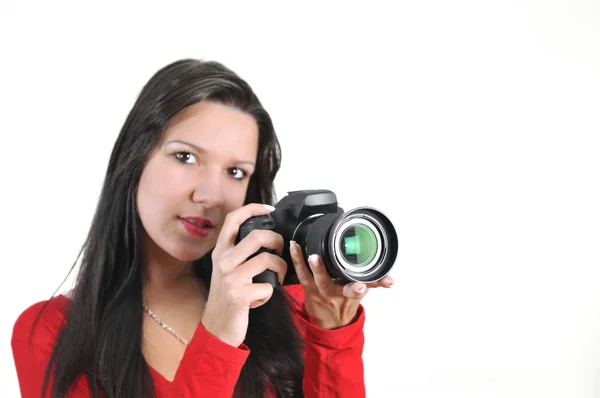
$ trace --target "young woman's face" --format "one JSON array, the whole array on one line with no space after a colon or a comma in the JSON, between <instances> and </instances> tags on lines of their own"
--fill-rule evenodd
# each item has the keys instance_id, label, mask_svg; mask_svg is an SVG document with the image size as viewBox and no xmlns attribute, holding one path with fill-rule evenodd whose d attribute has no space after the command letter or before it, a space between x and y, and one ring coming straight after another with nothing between
<instances>
[{"instance_id":1,"label":"young woman's face","mask_svg":"<svg viewBox=\"0 0 600 398\"><path fill-rule=\"evenodd\" d=\"M137 203L139 215L147 236L147 248L151 251L159 250L181 261L191 261L201 258L214 247L225 217L231 211L243 206L250 177L254 172L258 148L258 125L252 116L237 109L214 102L200 102L185 109L168 124L163 142L150 157L142 173L137 193Z\"/></svg>"}]
</instances>

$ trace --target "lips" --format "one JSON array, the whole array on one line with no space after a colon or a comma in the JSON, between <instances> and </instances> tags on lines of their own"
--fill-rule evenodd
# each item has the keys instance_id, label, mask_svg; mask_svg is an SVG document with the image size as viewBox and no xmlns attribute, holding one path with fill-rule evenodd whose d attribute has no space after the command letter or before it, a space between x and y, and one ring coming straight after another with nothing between
<instances>
[{"instance_id":1,"label":"lips","mask_svg":"<svg viewBox=\"0 0 600 398\"><path fill-rule=\"evenodd\" d=\"M214 227L214 223L210 220L205 218L199 217L182 217L180 218L188 222L196 225L199 227L206 227L210 228Z\"/></svg>"},{"instance_id":2,"label":"lips","mask_svg":"<svg viewBox=\"0 0 600 398\"><path fill-rule=\"evenodd\" d=\"M180 217L180 220L188 233L193 236L203 238L207 236L212 230L214 226L213 222L211 220L199 217Z\"/></svg>"}]
</instances>

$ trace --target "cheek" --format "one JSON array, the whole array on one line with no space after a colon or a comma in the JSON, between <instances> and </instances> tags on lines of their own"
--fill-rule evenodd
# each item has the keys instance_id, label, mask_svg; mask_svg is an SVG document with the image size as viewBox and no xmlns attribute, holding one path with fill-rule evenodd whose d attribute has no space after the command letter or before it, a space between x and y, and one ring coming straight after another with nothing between
<instances>
[{"instance_id":1,"label":"cheek","mask_svg":"<svg viewBox=\"0 0 600 398\"><path fill-rule=\"evenodd\" d=\"M247 189L247 184L242 184L235 182L228 187L226 196L225 197L225 209L227 213L228 213L241 207L244 205Z\"/></svg>"},{"instance_id":2,"label":"cheek","mask_svg":"<svg viewBox=\"0 0 600 398\"><path fill-rule=\"evenodd\" d=\"M164 213L165 208L168 208L171 201L170 197L174 195L176 185L176 181L166 173L164 167L158 167L150 162L142 174L138 187L137 200L138 210L141 216L146 218L150 216L154 218L158 215Z\"/></svg>"},{"instance_id":3,"label":"cheek","mask_svg":"<svg viewBox=\"0 0 600 398\"><path fill-rule=\"evenodd\" d=\"M137 195L137 209L142 223L149 233L148 229L153 227L149 223L154 218L150 215L160 212L156 205L161 202L156 200L156 196L152 188L152 184L144 178L142 178L138 186Z\"/></svg>"}]
</instances>

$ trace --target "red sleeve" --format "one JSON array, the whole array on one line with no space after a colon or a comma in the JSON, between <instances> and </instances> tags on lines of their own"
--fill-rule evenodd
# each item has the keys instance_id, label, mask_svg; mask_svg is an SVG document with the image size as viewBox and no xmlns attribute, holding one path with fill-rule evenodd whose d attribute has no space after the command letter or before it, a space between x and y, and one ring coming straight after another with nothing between
<instances>
[{"instance_id":1,"label":"red sleeve","mask_svg":"<svg viewBox=\"0 0 600 398\"><path fill-rule=\"evenodd\" d=\"M190 397L231 398L242 368L250 353L249 348L243 344L237 347L226 344L208 332L200 322L193 337L188 345L173 382L178 392L177 397L184 398Z\"/></svg>"},{"instance_id":2,"label":"red sleeve","mask_svg":"<svg viewBox=\"0 0 600 398\"><path fill-rule=\"evenodd\" d=\"M360 305L357 319L352 323L342 328L334 330L324 330L310 323L303 306L304 298L303 288L299 285L292 285L284 287L299 304L295 306L295 313L299 328L305 339L305 371L303 383L304 397L335 398L362 398L366 396L362 355L364 344L363 326L365 321L364 308Z\"/></svg>"},{"instance_id":3,"label":"red sleeve","mask_svg":"<svg viewBox=\"0 0 600 398\"><path fill-rule=\"evenodd\" d=\"M68 300L65 296L58 296L46 302L44 301L34 304L21 313L14 324L11 345L21 394L21 398L40 398L45 372L58 332L64 321L64 313ZM80 378L79 382L72 388L70 397L81 398L90 396L86 378ZM29 338L36 318L45 303L48 303L40 317L31 337L31 344ZM47 397L51 388L51 383L48 389Z\"/></svg>"}]
</instances>

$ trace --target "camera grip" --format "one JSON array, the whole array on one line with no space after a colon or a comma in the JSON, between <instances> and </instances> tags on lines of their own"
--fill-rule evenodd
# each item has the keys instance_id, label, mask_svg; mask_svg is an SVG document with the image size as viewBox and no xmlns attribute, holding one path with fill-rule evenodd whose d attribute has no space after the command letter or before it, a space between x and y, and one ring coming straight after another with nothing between
<instances>
[{"instance_id":1,"label":"camera grip","mask_svg":"<svg viewBox=\"0 0 600 398\"><path fill-rule=\"evenodd\" d=\"M258 216L252 217L242 224L237 237L236 242L240 241L249 234L252 230L257 229L275 230L274 220L270 215L266 215L264 216ZM270 270L266 270L253 277L253 283L270 283L275 289L279 285L276 272ZM268 252L276 255L276 251L264 248L262 248L246 259L248 260L264 252Z\"/></svg>"},{"instance_id":2,"label":"camera grip","mask_svg":"<svg viewBox=\"0 0 600 398\"><path fill-rule=\"evenodd\" d=\"M275 289L279 285L277 275L274 271L268 269L253 277L253 283L270 283ZM247 259L250 259L264 252L268 252L273 254L277 254L274 250L264 249L266 248L261 248L254 254Z\"/></svg>"}]
</instances>

